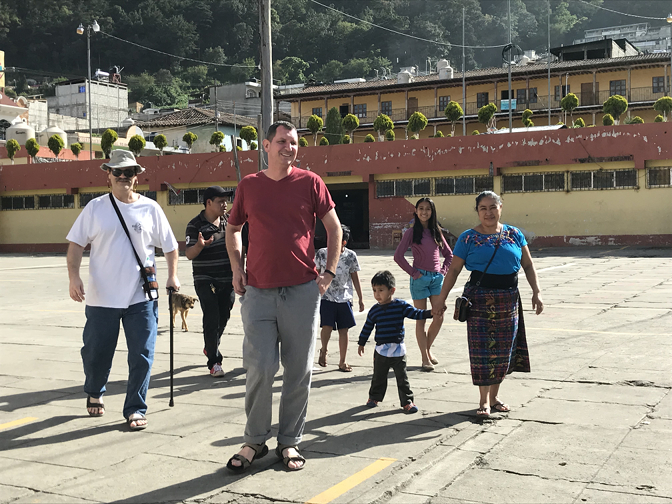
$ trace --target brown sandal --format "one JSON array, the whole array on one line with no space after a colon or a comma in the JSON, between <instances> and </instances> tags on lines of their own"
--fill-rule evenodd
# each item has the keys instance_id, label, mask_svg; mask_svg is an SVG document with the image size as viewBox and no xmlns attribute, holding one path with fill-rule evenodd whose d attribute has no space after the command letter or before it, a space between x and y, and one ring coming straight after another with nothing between
<instances>
[{"instance_id":1,"label":"brown sandal","mask_svg":"<svg viewBox=\"0 0 672 504\"><path fill-rule=\"evenodd\" d=\"M327 359L326 361L327 353L327 349L322 347L319 351L319 353L318 364L322 367L326 367L327 365Z\"/></svg>"},{"instance_id":2,"label":"brown sandal","mask_svg":"<svg viewBox=\"0 0 672 504\"><path fill-rule=\"evenodd\" d=\"M341 365L339 365L338 369L342 372L352 372L352 368L349 364L345 363Z\"/></svg>"}]
</instances>

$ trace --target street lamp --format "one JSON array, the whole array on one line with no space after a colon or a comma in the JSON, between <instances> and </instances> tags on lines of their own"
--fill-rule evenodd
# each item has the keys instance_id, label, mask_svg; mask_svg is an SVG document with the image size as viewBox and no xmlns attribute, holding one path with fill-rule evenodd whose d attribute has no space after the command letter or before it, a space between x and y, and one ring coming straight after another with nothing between
<instances>
[{"instance_id":1,"label":"street lamp","mask_svg":"<svg viewBox=\"0 0 672 504\"><path fill-rule=\"evenodd\" d=\"M100 32L100 27L95 19L92 24L86 26L87 44L87 53L88 75L88 105L89 139L89 143L90 159L93 159L92 146L92 101L91 97L92 93L91 60L90 47L91 29L94 32ZM77 29L77 35L84 35L84 27L81 23Z\"/></svg>"},{"instance_id":2,"label":"street lamp","mask_svg":"<svg viewBox=\"0 0 672 504\"><path fill-rule=\"evenodd\" d=\"M669 90L669 95L672 96L672 26L670 29L670 59L671 65L670 72L671 72L669 84L670 85ZM667 16L666 20L668 24L672 22L672 13L671 13Z\"/></svg>"}]
</instances>

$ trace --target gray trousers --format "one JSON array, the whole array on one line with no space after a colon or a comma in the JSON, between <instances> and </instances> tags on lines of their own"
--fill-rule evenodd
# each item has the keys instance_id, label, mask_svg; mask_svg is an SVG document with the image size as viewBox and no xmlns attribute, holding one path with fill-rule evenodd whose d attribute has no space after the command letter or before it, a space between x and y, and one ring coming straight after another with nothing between
<instances>
[{"instance_id":1,"label":"gray trousers","mask_svg":"<svg viewBox=\"0 0 672 504\"><path fill-rule=\"evenodd\" d=\"M283 378L280 401L278 442L287 445L297 445L301 440L305 424L318 326L318 317L320 296L318 286L314 280L297 286L263 289L247 286L245 295L241 299L241 313L245 334L243 344L243 365L246 370L246 388L245 407L247 419L244 435L245 443L262 444L271 437L272 409L272 389L275 375L279 369L280 358L283 366Z\"/></svg>"}]
</instances>

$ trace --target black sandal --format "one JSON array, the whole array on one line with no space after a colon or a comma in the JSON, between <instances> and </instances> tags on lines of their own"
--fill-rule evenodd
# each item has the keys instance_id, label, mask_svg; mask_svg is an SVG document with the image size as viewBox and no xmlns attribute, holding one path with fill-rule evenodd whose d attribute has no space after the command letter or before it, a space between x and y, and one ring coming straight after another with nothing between
<instances>
[{"instance_id":1,"label":"black sandal","mask_svg":"<svg viewBox=\"0 0 672 504\"><path fill-rule=\"evenodd\" d=\"M306 459L300 454L299 447L295 445L288 445L278 444L275 451L277 457L281 459L285 467L290 471L298 471L304 468L306 463ZM290 457L282 454L284 450L289 448L293 448L297 451L298 455ZM293 468L289 466L289 462L304 462L301 466Z\"/></svg>"},{"instance_id":2,"label":"black sandal","mask_svg":"<svg viewBox=\"0 0 672 504\"><path fill-rule=\"evenodd\" d=\"M88 414L92 417L100 417L104 415L105 411L104 402L96 403L91 402L91 396L87 396L87 406L86 406ZM88 411L89 408L93 408L101 410L102 408L102 412L96 413L92 413Z\"/></svg>"},{"instance_id":3,"label":"black sandal","mask_svg":"<svg viewBox=\"0 0 672 504\"><path fill-rule=\"evenodd\" d=\"M129 416L126 420L127 425L130 431L138 431L143 430L147 428L147 420L146 416L139 413L134 413ZM139 424L137 423L144 420L145 424ZM134 418L133 417L134 415L140 415ZM135 425L131 425L131 424L135 422Z\"/></svg>"},{"instance_id":4,"label":"black sandal","mask_svg":"<svg viewBox=\"0 0 672 504\"><path fill-rule=\"evenodd\" d=\"M255 453L251 461L249 460L241 454L234 454L227 463L226 467L234 473L243 473L249 468L254 460L262 458L268 454L268 448L265 443L259 444L254 444L246 443L240 448L250 447ZM241 462L240 467L232 464L233 460L237 460Z\"/></svg>"}]
</instances>

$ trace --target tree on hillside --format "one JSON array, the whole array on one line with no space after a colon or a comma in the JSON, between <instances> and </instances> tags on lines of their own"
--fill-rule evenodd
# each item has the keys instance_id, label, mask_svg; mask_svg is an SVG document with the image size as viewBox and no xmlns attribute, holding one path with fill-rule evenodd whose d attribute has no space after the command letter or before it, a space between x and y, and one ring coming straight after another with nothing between
<instances>
[{"instance_id":1,"label":"tree on hillside","mask_svg":"<svg viewBox=\"0 0 672 504\"><path fill-rule=\"evenodd\" d=\"M627 111L628 107L628 103L626 99L620 95L613 95L606 100L603 104L603 112L612 116L616 124L619 124L619 120L621 115Z\"/></svg>"},{"instance_id":2,"label":"tree on hillside","mask_svg":"<svg viewBox=\"0 0 672 504\"><path fill-rule=\"evenodd\" d=\"M359 126L359 121L358 117L353 114L347 114L342 120L342 125L343 129L350 138L353 133ZM352 142L349 137L347 143Z\"/></svg>"},{"instance_id":3,"label":"tree on hillside","mask_svg":"<svg viewBox=\"0 0 672 504\"><path fill-rule=\"evenodd\" d=\"M662 112L664 120L667 121L667 116L672 110L672 97L666 96L660 98L655 102L653 106L654 110L659 111L657 112Z\"/></svg>"},{"instance_id":4,"label":"tree on hillside","mask_svg":"<svg viewBox=\"0 0 672 504\"><path fill-rule=\"evenodd\" d=\"M314 141L314 145L317 146L317 137L318 133L322 130L323 126L323 122L322 118L314 114L308 119L307 126L308 130L312 133Z\"/></svg>"},{"instance_id":5,"label":"tree on hillside","mask_svg":"<svg viewBox=\"0 0 672 504\"><path fill-rule=\"evenodd\" d=\"M21 147L19 143L14 139L12 139L7 141L6 145L6 149L8 154L8 156L12 162L13 165L14 163L14 158L16 154L20 149Z\"/></svg>"},{"instance_id":6,"label":"tree on hillside","mask_svg":"<svg viewBox=\"0 0 672 504\"><path fill-rule=\"evenodd\" d=\"M218 152L220 151L219 147L220 147L223 141L225 136L223 132L219 131L214 131L211 136L209 143L215 149L214 152Z\"/></svg>"},{"instance_id":7,"label":"tree on hillside","mask_svg":"<svg viewBox=\"0 0 672 504\"><path fill-rule=\"evenodd\" d=\"M140 135L136 134L130 138L128 143L129 149L133 152L136 157L140 156L141 152L146 147L146 142L144 138Z\"/></svg>"},{"instance_id":8,"label":"tree on hillside","mask_svg":"<svg viewBox=\"0 0 672 504\"><path fill-rule=\"evenodd\" d=\"M190 154L193 144L197 141L198 137L198 136L192 132L187 131L184 135L183 134L182 140L186 143Z\"/></svg>"},{"instance_id":9,"label":"tree on hillside","mask_svg":"<svg viewBox=\"0 0 672 504\"><path fill-rule=\"evenodd\" d=\"M342 119L339 111L337 107L332 107L328 112L326 118L324 136L322 137L328 140L328 145L335 145L339 144L344 133L342 123Z\"/></svg>"},{"instance_id":10,"label":"tree on hillside","mask_svg":"<svg viewBox=\"0 0 672 504\"><path fill-rule=\"evenodd\" d=\"M384 114L378 115L373 124L373 129L377 132L379 141L383 141L385 134L389 131L394 129L394 124L392 120L388 115Z\"/></svg>"},{"instance_id":11,"label":"tree on hillside","mask_svg":"<svg viewBox=\"0 0 672 504\"><path fill-rule=\"evenodd\" d=\"M563 111L570 113L570 122L573 122L573 110L579 105L579 101L577 97L574 93L569 93L563 97L560 104Z\"/></svg>"},{"instance_id":12,"label":"tree on hillside","mask_svg":"<svg viewBox=\"0 0 672 504\"><path fill-rule=\"evenodd\" d=\"M258 136L256 129L252 126L244 126L239 133L240 138L243 139L249 146L253 141L257 140Z\"/></svg>"},{"instance_id":13,"label":"tree on hillside","mask_svg":"<svg viewBox=\"0 0 672 504\"><path fill-rule=\"evenodd\" d=\"M71 144L70 149L73 154L78 160L78 157L82 149L82 145L80 143L76 142Z\"/></svg>"},{"instance_id":14,"label":"tree on hillside","mask_svg":"<svg viewBox=\"0 0 672 504\"><path fill-rule=\"evenodd\" d=\"M277 65L281 73L281 79L283 84L288 84L301 83L307 80L304 72L308 69L310 65L299 57L289 56L277 62Z\"/></svg>"},{"instance_id":15,"label":"tree on hillside","mask_svg":"<svg viewBox=\"0 0 672 504\"><path fill-rule=\"evenodd\" d=\"M154 144L159 150L161 155L163 154L163 150L168 145L166 136L163 134L159 134L154 137Z\"/></svg>"},{"instance_id":16,"label":"tree on hillside","mask_svg":"<svg viewBox=\"0 0 672 504\"><path fill-rule=\"evenodd\" d=\"M418 138L419 132L425 129L428 123L426 116L420 112L416 111L410 117L408 123L408 130L410 130L415 138Z\"/></svg>"},{"instance_id":17,"label":"tree on hillside","mask_svg":"<svg viewBox=\"0 0 672 504\"><path fill-rule=\"evenodd\" d=\"M455 125L458 120L463 116L463 110L459 103L451 100L445 108L444 113L447 119L451 124L451 136L455 137Z\"/></svg>"},{"instance_id":18,"label":"tree on hillside","mask_svg":"<svg viewBox=\"0 0 672 504\"><path fill-rule=\"evenodd\" d=\"M39 144L35 138L31 138L26 141L25 147L28 153L34 161L40 149L40 145Z\"/></svg>"},{"instance_id":19,"label":"tree on hillside","mask_svg":"<svg viewBox=\"0 0 672 504\"><path fill-rule=\"evenodd\" d=\"M486 128L496 127L495 113L497 112L497 107L494 103L490 103L480 108L478 112L478 121L486 126Z\"/></svg>"},{"instance_id":20,"label":"tree on hillside","mask_svg":"<svg viewBox=\"0 0 672 504\"><path fill-rule=\"evenodd\" d=\"M64 142L60 135L54 133L48 140L48 147L57 159L60 153L64 147Z\"/></svg>"},{"instance_id":21,"label":"tree on hillside","mask_svg":"<svg viewBox=\"0 0 672 504\"><path fill-rule=\"evenodd\" d=\"M117 141L118 135L115 131L111 129L107 129L103 134L101 138L101 148L104 154L105 158L109 159L113 144Z\"/></svg>"}]
</instances>

